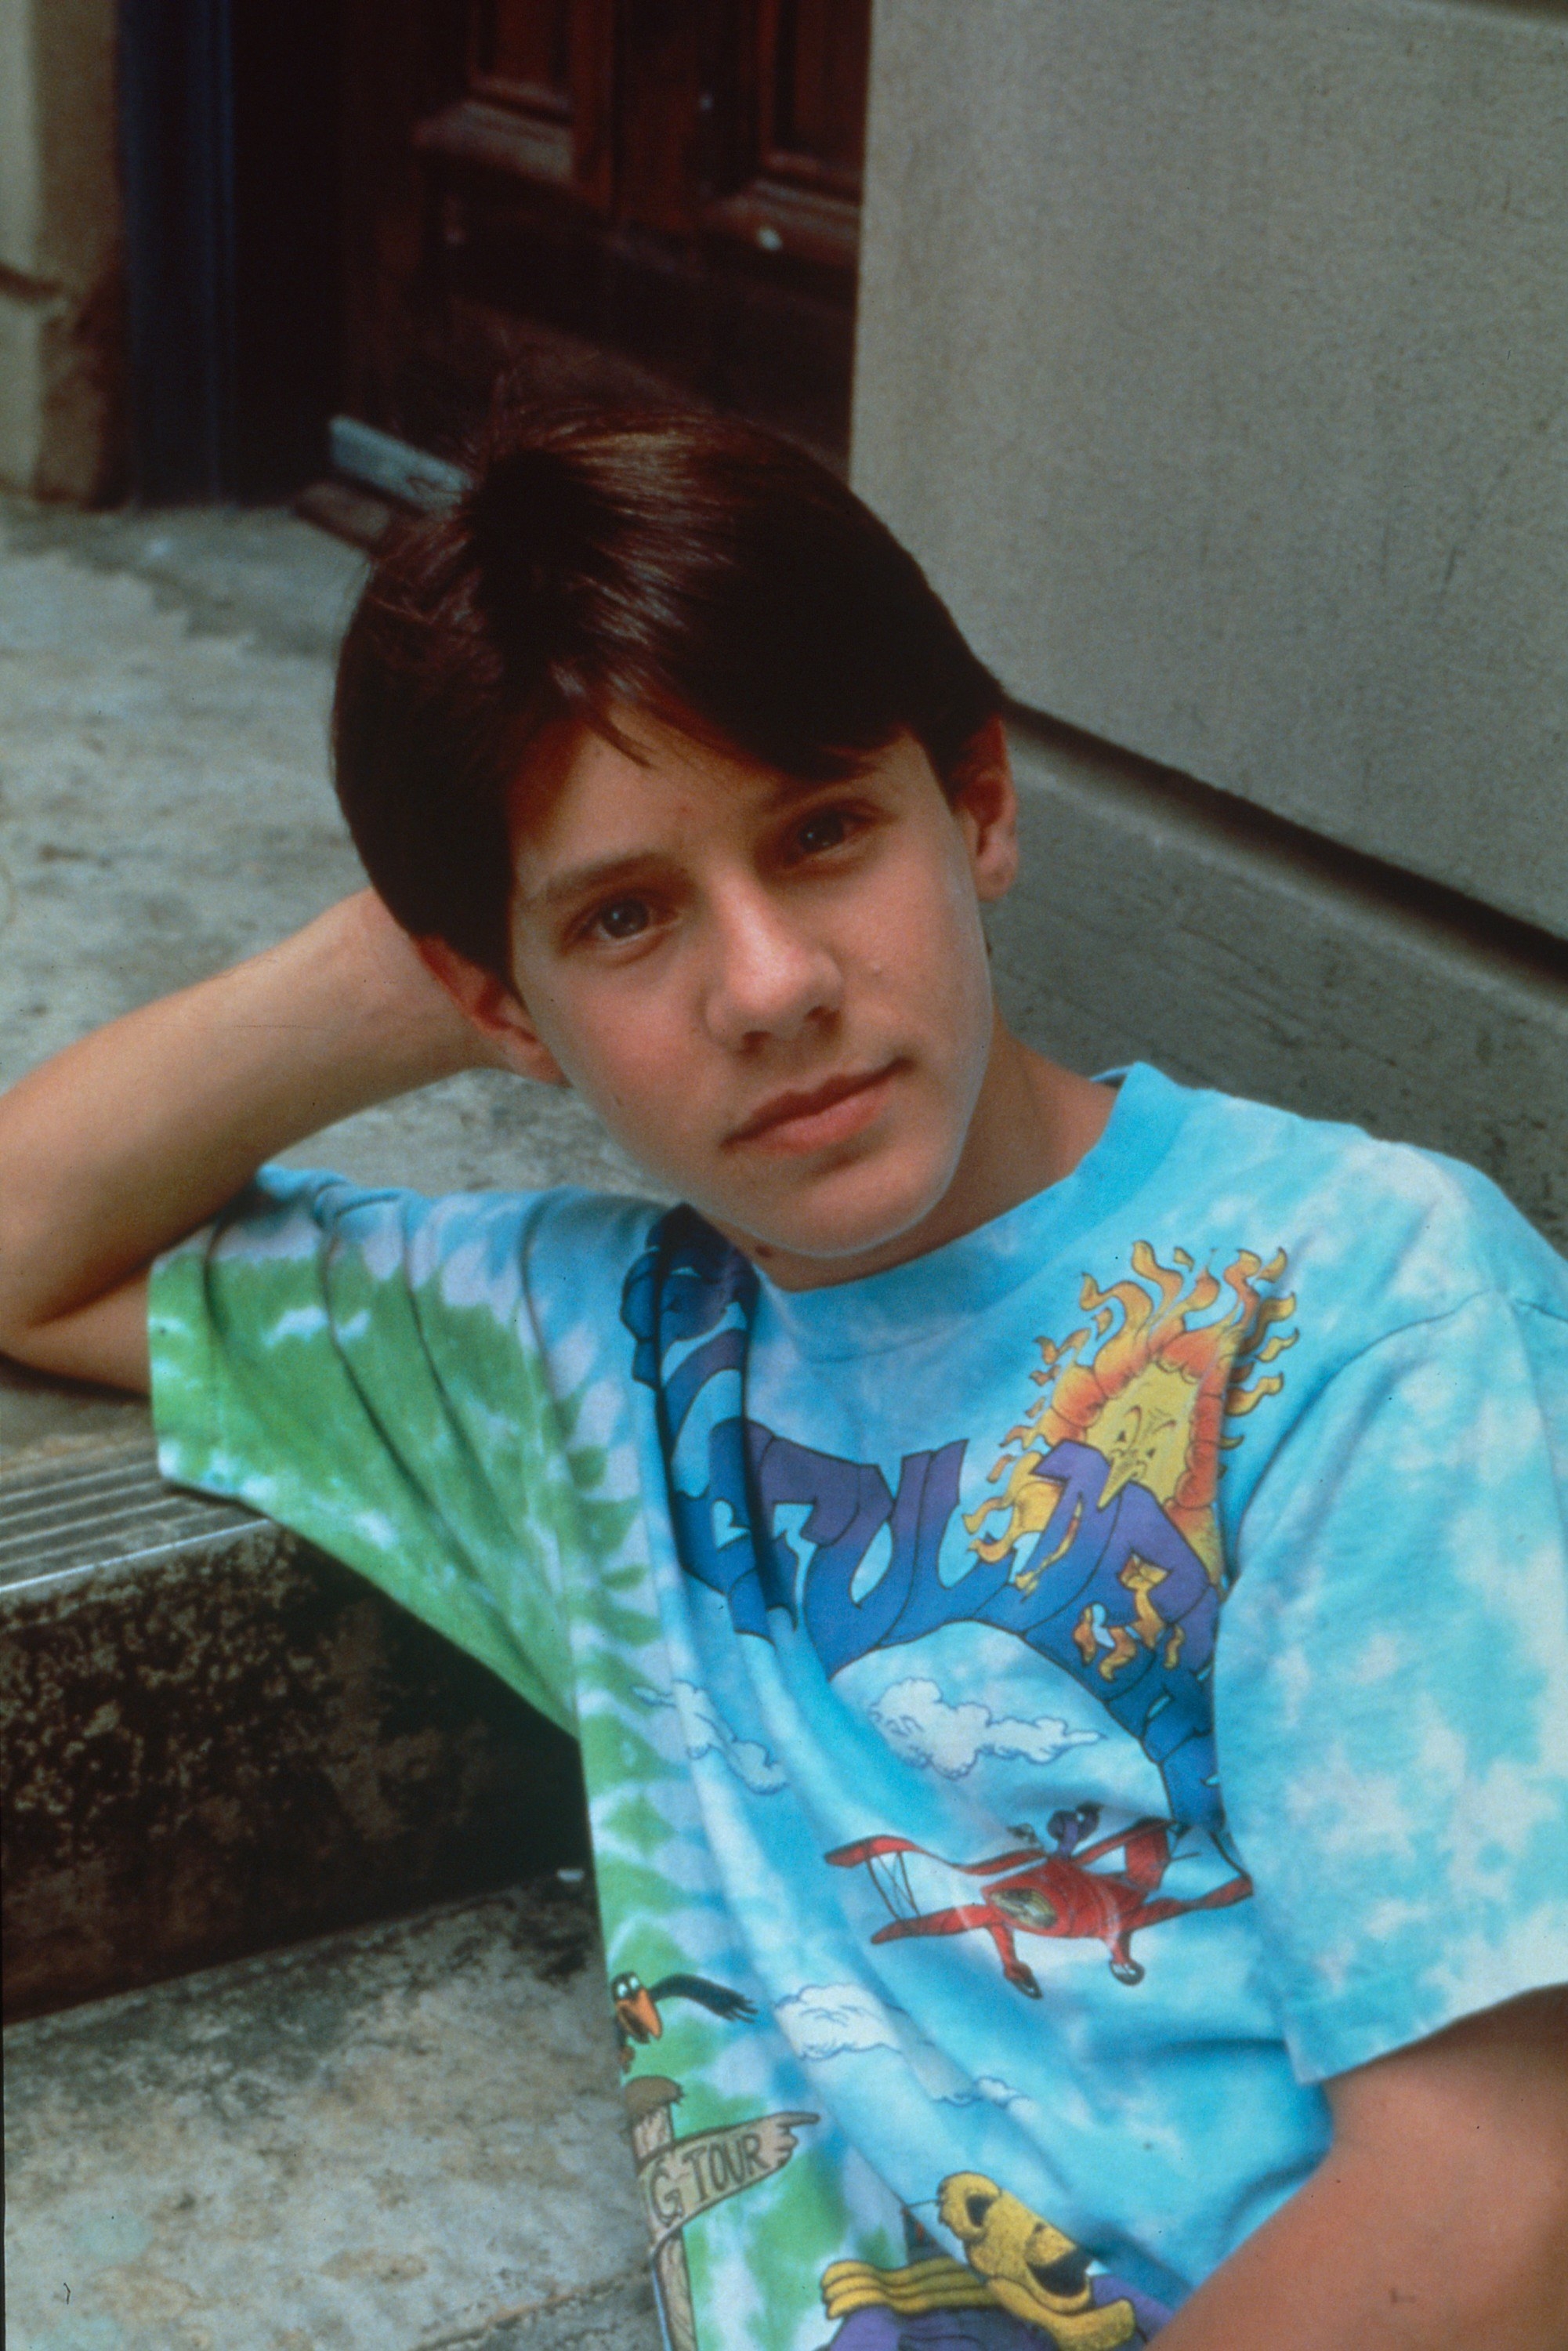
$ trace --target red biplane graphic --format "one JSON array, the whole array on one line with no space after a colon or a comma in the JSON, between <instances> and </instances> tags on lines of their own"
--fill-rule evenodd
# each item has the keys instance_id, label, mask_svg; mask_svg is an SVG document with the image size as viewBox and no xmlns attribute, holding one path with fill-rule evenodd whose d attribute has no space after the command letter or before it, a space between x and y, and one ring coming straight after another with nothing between
<instances>
[{"instance_id":1,"label":"red biplane graphic","mask_svg":"<svg viewBox=\"0 0 1568 2351\"><path fill-rule=\"evenodd\" d=\"M1252 1894L1251 1879L1239 1870L1216 1887L1189 1899L1158 1894L1172 1856L1173 1824L1150 1818L1086 1844L1100 1823L1099 1806L1053 1814L1048 1825L1053 1844L1048 1851L1029 1830L1014 1831L1029 1843L979 1863L952 1863L904 1837L880 1834L836 1849L824 1858L839 1867L863 1866L892 1915L870 1938L876 1945L907 1938L953 1935L980 1929L991 1935L1008 1982L1029 1997L1040 1997L1035 1975L1019 1957L1015 1938L1020 1933L1061 1939L1099 1939L1107 1949L1112 1974L1123 1984L1140 1983L1145 1970L1130 1953L1133 1934L1184 1914L1231 1906ZM987 1882L975 1899L922 1911L910 1876L911 1855ZM1122 1868L1099 1870L1092 1865L1120 1849Z\"/></svg>"}]
</instances>

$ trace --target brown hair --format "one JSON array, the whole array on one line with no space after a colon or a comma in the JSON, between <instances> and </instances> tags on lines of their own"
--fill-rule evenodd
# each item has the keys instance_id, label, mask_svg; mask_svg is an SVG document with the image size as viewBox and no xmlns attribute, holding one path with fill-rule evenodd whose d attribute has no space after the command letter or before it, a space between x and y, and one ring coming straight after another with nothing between
<instances>
[{"instance_id":1,"label":"brown hair","mask_svg":"<svg viewBox=\"0 0 1568 2351\"><path fill-rule=\"evenodd\" d=\"M580 409L526 412L493 428L472 486L448 512L405 526L375 567L348 631L340 661L333 721L334 777L346 818L371 878L398 921L413 934L435 935L507 982L512 860L507 817L531 738L554 720L575 719L616 741L614 708L632 708L775 771L813 781L846 776L905 730L915 735L947 791L956 790L966 751L1003 699L915 561L849 489L800 449L737 420L679 412Z\"/></svg>"}]
</instances>

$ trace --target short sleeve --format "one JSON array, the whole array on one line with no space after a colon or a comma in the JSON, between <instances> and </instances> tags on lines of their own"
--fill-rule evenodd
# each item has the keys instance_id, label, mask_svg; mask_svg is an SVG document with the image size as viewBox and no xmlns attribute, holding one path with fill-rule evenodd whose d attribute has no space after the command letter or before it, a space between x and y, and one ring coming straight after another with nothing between
<instances>
[{"instance_id":1,"label":"short sleeve","mask_svg":"<svg viewBox=\"0 0 1568 2351\"><path fill-rule=\"evenodd\" d=\"M1257 1914L1291 2057L1300 2078L1315 2081L1375 2059L1478 2010L1568 1978L1568 1326L1558 1314L1489 1292L1373 1344L1329 1380L1266 1467L1243 1515L1216 1666L1216 1726L1227 1819L1256 1887Z\"/></svg>"},{"instance_id":2,"label":"short sleeve","mask_svg":"<svg viewBox=\"0 0 1568 2351\"><path fill-rule=\"evenodd\" d=\"M366 1192L332 1176L267 1168L223 1217L156 1265L150 1310L153 1410L163 1474L173 1481L242 1500L340 1558L485 1663L560 1725L575 1728L563 1595L569 1553L591 1538L573 1472L570 1401L557 1398L529 1309L527 1262L546 1196L476 1195L429 1201L407 1192Z\"/></svg>"}]
</instances>

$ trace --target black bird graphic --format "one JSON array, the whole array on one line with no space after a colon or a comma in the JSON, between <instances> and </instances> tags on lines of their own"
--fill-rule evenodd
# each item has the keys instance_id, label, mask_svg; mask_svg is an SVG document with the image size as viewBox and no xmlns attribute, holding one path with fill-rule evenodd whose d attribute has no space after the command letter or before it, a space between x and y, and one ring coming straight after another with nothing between
<instances>
[{"instance_id":1,"label":"black bird graphic","mask_svg":"<svg viewBox=\"0 0 1568 2351\"><path fill-rule=\"evenodd\" d=\"M681 1972L669 1974L649 1987L632 1971L616 1976L611 1987L623 2071L633 2063L633 2044L643 2044L663 2036L664 2024L659 2003L671 2000L688 2000L728 2022L748 2022L756 2016L755 2005L741 1993L700 1976Z\"/></svg>"}]
</instances>

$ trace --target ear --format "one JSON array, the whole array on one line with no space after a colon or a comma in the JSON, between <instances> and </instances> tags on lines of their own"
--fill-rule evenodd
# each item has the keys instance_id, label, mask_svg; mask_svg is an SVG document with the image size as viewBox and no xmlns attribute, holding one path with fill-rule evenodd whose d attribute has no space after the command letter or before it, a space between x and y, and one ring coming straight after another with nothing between
<instances>
[{"instance_id":1,"label":"ear","mask_svg":"<svg viewBox=\"0 0 1568 2351\"><path fill-rule=\"evenodd\" d=\"M987 721L964 751L951 806L967 842L977 896L984 903L998 901L1012 887L1019 866L1018 803L1005 728L999 715Z\"/></svg>"},{"instance_id":2,"label":"ear","mask_svg":"<svg viewBox=\"0 0 1568 2351\"><path fill-rule=\"evenodd\" d=\"M493 975L435 936L419 936L412 941L421 961L465 1018L491 1044L496 1063L538 1081L563 1087L570 1083L556 1060L540 1040L519 997Z\"/></svg>"}]
</instances>

